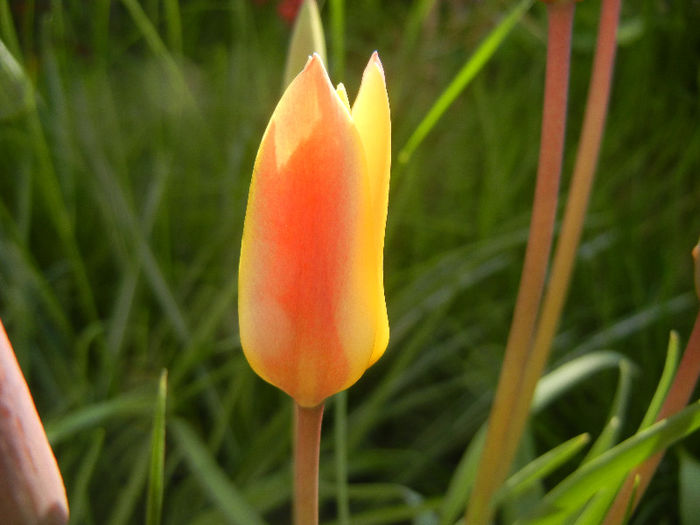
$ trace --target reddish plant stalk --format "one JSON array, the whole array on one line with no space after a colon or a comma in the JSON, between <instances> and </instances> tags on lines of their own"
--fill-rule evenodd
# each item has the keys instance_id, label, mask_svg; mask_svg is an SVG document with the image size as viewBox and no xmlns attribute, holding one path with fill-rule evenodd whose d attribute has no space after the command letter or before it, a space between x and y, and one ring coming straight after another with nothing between
<instances>
[{"instance_id":1,"label":"reddish plant stalk","mask_svg":"<svg viewBox=\"0 0 700 525\"><path fill-rule=\"evenodd\" d=\"M673 382L658 416L657 421L670 417L686 406L694 390L700 374L700 313L699 313ZM634 493L634 498L631 509L636 507L649 484L665 452L661 452L648 459L629 474L609 511L603 525L617 525L623 522L631 499ZM635 488L635 479L639 475L639 484Z\"/></svg>"},{"instance_id":2,"label":"reddish plant stalk","mask_svg":"<svg viewBox=\"0 0 700 525\"><path fill-rule=\"evenodd\" d=\"M532 398L538 381L546 364L568 291L595 174L605 123L611 88L616 47L616 37L621 0L603 0L597 42L581 136L576 158L570 191L562 224L561 232L553 260L551 275L545 295L533 345L524 374L511 428L519 435L526 423ZM516 442L511 453L515 453Z\"/></svg>"},{"instance_id":3,"label":"reddish plant stalk","mask_svg":"<svg viewBox=\"0 0 700 525\"><path fill-rule=\"evenodd\" d=\"M537 178L529 236L518 295L496 394L489 420L487 437L465 519L469 525L480 525L488 522L492 512L491 502L494 494L506 476L514 455L507 453L509 440L518 441L520 436L514 434L510 426L513 408L519 395L521 375L526 366L547 271L548 262L551 249L556 212L564 144L570 57L570 46L574 6L572 1L547 5L549 24L543 117Z\"/></svg>"},{"instance_id":4,"label":"reddish plant stalk","mask_svg":"<svg viewBox=\"0 0 700 525\"><path fill-rule=\"evenodd\" d=\"M323 404L310 408L302 407L295 403L294 431L295 435L294 446L294 525L318 525L318 478L321 429L324 406Z\"/></svg>"}]
</instances>

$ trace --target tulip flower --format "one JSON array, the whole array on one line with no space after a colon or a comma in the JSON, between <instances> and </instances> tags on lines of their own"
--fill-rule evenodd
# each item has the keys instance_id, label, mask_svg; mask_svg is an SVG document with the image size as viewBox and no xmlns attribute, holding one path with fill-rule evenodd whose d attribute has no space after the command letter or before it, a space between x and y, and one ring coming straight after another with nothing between
<instances>
[{"instance_id":1,"label":"tulip flower","mask_svg":"<svg viewBox=\"0 0 700 525\"><path fill-rule=\"evenodd\" d=\"M27 386L1 322L0 323L0 523L7 525L65 525L68 520L68 507L64 485L55 459Z\"/></svg>"},{"instance_id":2,"label":"tulip flower","mask_svg":"<svg viewBox=\"0 0 700 525\"><path fill-rule=\"evenodd\" d=\"M375 52L365 69L359 93L351 109L343 85L334 88L318 55L311 56L302 72L288 86L274 112L264 134L254 166L243 233L239 273L239 301L240 335L244 353L254 371L267 381L288 393L301 408L319 406L327 397L352 385L383 353L388 343L389 331L383 288L383 245L387 210L390 163L390 124L389 105L381 62Z\"/></svg>"}]
</instances>

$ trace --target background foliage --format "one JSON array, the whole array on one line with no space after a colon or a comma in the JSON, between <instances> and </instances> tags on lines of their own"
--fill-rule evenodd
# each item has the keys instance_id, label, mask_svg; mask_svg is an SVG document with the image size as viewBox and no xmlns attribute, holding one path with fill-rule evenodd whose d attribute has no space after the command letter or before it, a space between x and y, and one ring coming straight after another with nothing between
<instances>
[{"instance_id":1,"label":"background foliage","mask_svg":"<svg viewBox=\"0 0 700 525\"><path fill-rule=\"evenodd\" d=\"M272 2L204 0L41 1L1 2L0 38L22 66L26 77L3 56L0 152L0 312L49 433L65 479L75 523L140 523L145 512L151 429L161 368L169 369L164 523L255 523L256 512L272 523L286 523L290 492L290 402L285 396L256 378L243 359L237 334L236 271L247 188L257 145L279 95L289 28ZM500 364L520 273L536 168L546 35L543 6L534 4L481 73L434 128L408 164L394 163L386 251L386 289L393 338L386 354L348 394L347 442L353 523L433 523L459 458L486 416ZM627 434L637 427L662 370L669 329L687 337L696 310L689 253L700 232L700 106L700 5L695 1L646 1L623 5L616 75L598 175L571 293L555 346L552 367L601 348L625 354L636 365L624 428ZM507 2L440 1L423 13L424 2L360 0L346 3L345 73L330 63L334 81L344 81L352 98L368 55L378 48L388 76L396 152L474 49L511 7ZM538 455L584 431L596 436L605 424L619 376L610 366L560 396L533 419L522 458ZM668 454L633 523L677 523L680 495L697 489L697 438ZM570 172L584 104L599 4L589 0L578 5L575 27L565 175ZM334 406L328 403L321 462L322 517L334 519ZM509 502L510 507L529 504L526 496Z\"/></svg>"}]
</instances>

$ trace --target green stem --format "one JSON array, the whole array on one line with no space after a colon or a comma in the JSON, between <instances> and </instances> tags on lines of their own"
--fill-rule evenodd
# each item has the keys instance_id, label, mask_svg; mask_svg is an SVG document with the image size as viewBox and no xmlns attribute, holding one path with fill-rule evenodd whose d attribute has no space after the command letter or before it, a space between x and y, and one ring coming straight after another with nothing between
<instances>
[{"instance_id":1,"label":"green stem","mask_svg":"<svg viewBox=\"0 0 700 525\"><path fill-rule=\"evenodd\" d=\"M330 13L332 44L332 62L333 78L342 81L345 77L345 16L345 0L330 0Z\"/></svg>"},{"instance_id":2,"label":"green stem","mask_svg":"<svg viewBox=\"0 0 700 525\"><path fill-rule=\"evenodd\" d=\"M310 408L299 406L295 401L295 414L294 469L294 525L318 525L318 478L321 426L324 406L323 404Z\"/></svg>"},{"instance_id":3,"label":"green stem","mask_svg":"<svg viewBox=\"0 0 700 525\"><path fill-rule=\"evenodd\" d=\"M549 25L545 90L539 162L529 237L515 309L506 347L504 361L489 421L485 447L481 457L474 487L465 518L468 525L481 525L489 522L492 512L492 502L494 494L507 475L521 431L513 431L510 425L520 392L521 377L526 366L545 280L553 235L563 154L570 58L570 46L574 5L572 1L547 5Z\"/></svg>"}]
</instances>

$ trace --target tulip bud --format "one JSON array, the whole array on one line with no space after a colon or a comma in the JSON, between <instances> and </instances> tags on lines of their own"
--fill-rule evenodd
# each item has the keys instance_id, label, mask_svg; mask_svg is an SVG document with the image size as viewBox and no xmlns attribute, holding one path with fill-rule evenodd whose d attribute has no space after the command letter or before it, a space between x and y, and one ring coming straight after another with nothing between
<instances>
[{"instance_id":1,"label":"tulip bud","mask_svg":"<svg viewBox=\"0 0 700 525\"><path fill-rule=\"evenodd\" d=\"M318 406L325 398L352 385L383 353L388 343L389 330L383 288L383 245L388 199L390 160L390 114L382 66L375 52L365 70L358 96L351 110L343 87L334 90L319 55L314 55L285 91L264 133L253 172L244 227L239 272L239 310L241 346L252 368L264 379L285 391L302 407Z\"/></svg>"},{"instance_id":2,"label":"tulip bud","mask_svg":"<svg viewBox=\"0 0 700 525\"><path fill-rule=\"evenodd\" d=\"M68 520L68 507L64 485L54 456L25 381L1 322L0 323L0 522L4 525L64 525Z\"/></svg>"}]
</instances>

